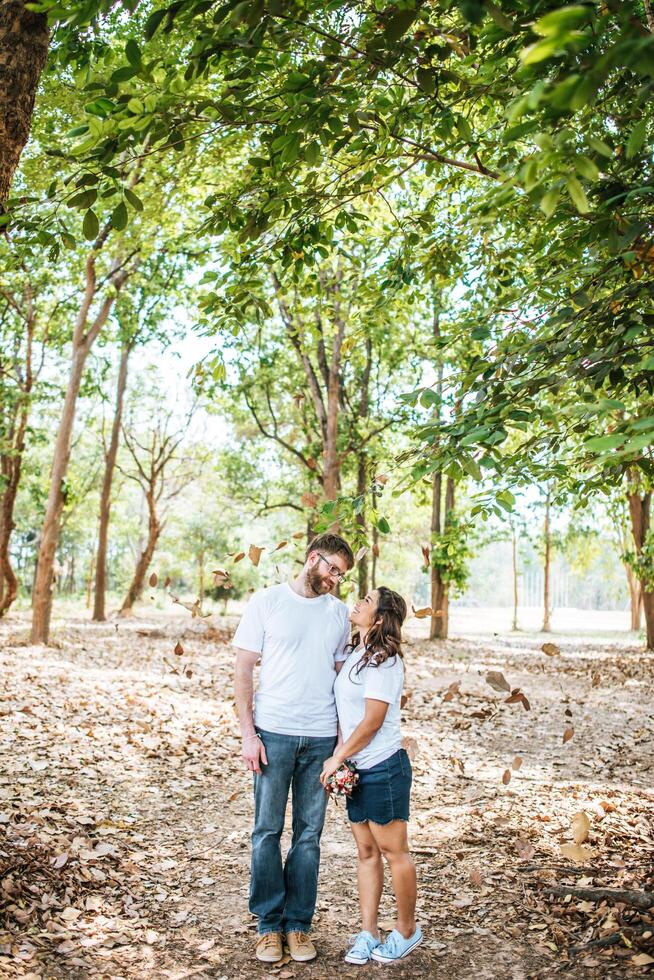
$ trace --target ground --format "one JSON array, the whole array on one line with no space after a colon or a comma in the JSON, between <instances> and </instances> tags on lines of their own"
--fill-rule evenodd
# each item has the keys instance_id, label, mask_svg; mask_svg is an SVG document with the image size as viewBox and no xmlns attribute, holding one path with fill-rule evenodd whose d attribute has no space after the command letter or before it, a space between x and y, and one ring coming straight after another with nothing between
<instances>
[{"instance_id":1,"label":"ground","mask_svg":"<svg viewBox=\"0 0 654 980\"><path fill-rule=\"evenodd\" d=\"M654 962L654 910L640 911L628 902L551 893L556 884L654 891L654 721L651 708L653 656L645 654L636 635L619 632L502 633L494 616L481 610L453 621L456 639L432 644L422 636L426 624L413 619L406 644L407 692L404 727L415 758L410 838L419 874L419 919L426 937L423 947L398 966L347 967L341 955L357 924L355 853L342 806L329 802L315 933L320 958L310 965L286 962L274 970L251 960L255 926L247 910L251 784L240 763L232 694L231 617L200 619L146 610L132 619L92 625L84 609L54 623L50 648L29 646L27 613L15 613L0 625L2 692L0 739L0 976L44 978L288 978L365 977L392 968L396 977L476 978L619 977L646 975ZM394 902L388 889L383 898L383 927L391 928Z\"/></svg>"}]
</instances>

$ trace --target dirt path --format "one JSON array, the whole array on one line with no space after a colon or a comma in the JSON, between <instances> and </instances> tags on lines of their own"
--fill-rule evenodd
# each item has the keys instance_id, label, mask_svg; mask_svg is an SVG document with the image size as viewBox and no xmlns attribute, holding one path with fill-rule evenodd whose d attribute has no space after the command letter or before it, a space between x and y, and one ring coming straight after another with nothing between
<instances>
[{"instance_id":1,"label":"dirt path","mask_svg":"<svg viewBox=\"0 0 654 980\"><path fill-rule=\"evenodd\" d=\"M247 911L251 803L249 778L239 767L231 688L231 652L226 644L234 623L165 616L100 625L69 619L54 630L55 648L28 647L26 619L16 616L0 626L2 693L0 740L0 857L2 869L0 975L14 977L201 978L366 976L384 966L348 967L340 959L348 937L356 928L355 856L343 809L331 803L323 840L323 860L316 933L321 955L313 965L286 963L274 971L250 959L255 927ZM588 642L572 635L555 638L561 653L546 657L535 636L477 637L436 646L413 638L407 646L408 690L405 732L417 741L411 838L419 873L419 918L427 939L421 951L393 969L394 975L457 978L618 977L648 973L654 917L623 903L551 896L546 888L557 883L654 890L654 725L652 705L654 659L625 644ZM572 818L583 810L589 820L588 856L564 854L561 845L573 845ZM528 698L530 710L518 699L510 703L484 679L490 671L499 672ZM384 925L392 917L392 896L384 894ZM608 935L619 941L604 947L591 944ZM179 639L185 653L173 653Z\"/></svg>"}]
</instances>

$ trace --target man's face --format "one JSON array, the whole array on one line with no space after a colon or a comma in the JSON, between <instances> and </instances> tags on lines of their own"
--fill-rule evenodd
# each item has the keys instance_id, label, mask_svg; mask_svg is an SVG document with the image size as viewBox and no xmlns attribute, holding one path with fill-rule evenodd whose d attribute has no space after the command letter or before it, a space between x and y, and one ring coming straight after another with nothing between
<instances>
[{"instance_id":1,"label":"man's face","mask_svg":"<svg viewBox=\"0 0 654 980\"><path fill-rule=\"evenodd\" d=\"M349 569L345 558L338 554L324 554L320 552L311 552L307 561L306 581L315 595L323 595L332 591L339 582L339 574L345 575Z\"/></svg>"}]
</instances>

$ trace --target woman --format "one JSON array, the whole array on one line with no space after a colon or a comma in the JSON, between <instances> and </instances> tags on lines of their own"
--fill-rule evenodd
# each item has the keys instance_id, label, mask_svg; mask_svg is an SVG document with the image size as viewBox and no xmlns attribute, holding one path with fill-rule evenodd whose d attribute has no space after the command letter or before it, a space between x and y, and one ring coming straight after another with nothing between
<instances>
[{"instance_id":1,"label":"woman","mask_svg":"<svg viewBox=\"0 0 654 980\"><path fill-rule=\"evenodd\" d=\"M334 690L342 739L333 756L326 760L321 776L322 786L349 758L356 763L360 779L347 803L348 816L358 851L358 881L362 928L344 959L350 963L363 964L372 959L385 964L403 958L422 942L422 934L415 921L416 873L409 851L407 829L412 771L408 756L401 743L400 706L404 677L401 643L401 627L406 615L406 604L399 594L380 586L355 604L349 618L356 628L352 651L337 676ZM393 930L382 945L378 931L378 915L383 883L383 856L388 861L397 905L397 920Z\"/></svg>"}]
</instances>

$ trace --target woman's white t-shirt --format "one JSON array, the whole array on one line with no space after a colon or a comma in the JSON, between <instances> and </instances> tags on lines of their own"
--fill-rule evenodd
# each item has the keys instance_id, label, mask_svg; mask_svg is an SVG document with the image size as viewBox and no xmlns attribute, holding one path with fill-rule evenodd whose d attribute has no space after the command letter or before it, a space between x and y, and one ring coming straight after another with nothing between
<instances>
[{"instance_id":1,"label":"woman's white t-shirt","mask_svg":"<svg viewBox=\"0 0 654 980\"><path fill-rule=\"evenodd\" d=\"M331 737L336 735L337 723L333 688L336 675L335 663L345 659L351 633L347 605L331 594L310 598L298 595L287 583L259 590L250 598L232 641L232 645L261 655L261 667L254 702L254 722L261 729L276 733L302 736Z\"/></svg>"},{"instance_id":2,"label":"woman's white t-shirt","mask_svg":"<svg viewBox=\"0 0 654 980\"><path fill-rule=\"evenodd\" d=\"M358 675L356 667L363 653L363 647L358 647L350 655L343 665L336 679L334 690L339 723L344 741L348 740L365 716L365 699L381 700L389 704L383 724L368 744L352 757L358 768L369 769L388 758L402 747L400 726L401 720L401 701L404 679L404 665L400 656L390 658L377 667L373 661L361 669Z\"/></svg>"}]
</instances>

